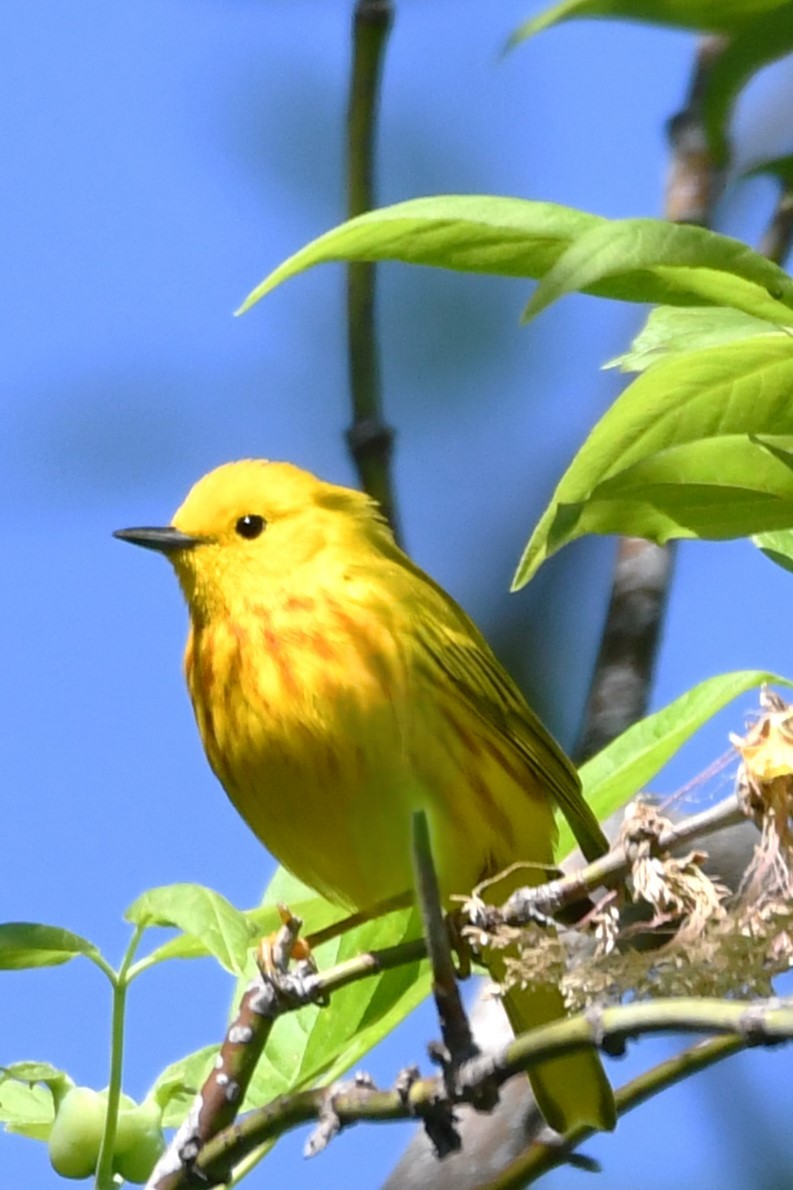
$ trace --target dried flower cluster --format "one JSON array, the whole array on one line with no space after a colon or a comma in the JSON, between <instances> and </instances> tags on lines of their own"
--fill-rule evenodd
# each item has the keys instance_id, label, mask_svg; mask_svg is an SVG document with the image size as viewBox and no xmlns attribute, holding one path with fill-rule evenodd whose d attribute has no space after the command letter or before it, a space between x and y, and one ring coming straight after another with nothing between
<instances>
[{"instance_id":1,"label":"dried flower cluster","mask_svg":"<svg viewBox=\"0 0 793 1190\"><path fill-rule=\"evenodd\" d=\"M619 895L609 894L586 920L587 934L577 930L551 930L534 923L524 928L502 927L484 937L478 932L477 945L511 948L504 987L538 981L560 982L571 1011L580 1011L593 1001L616 1002L624 999L690 995L747 998L771 995L773 978L793 965L793 709L776 696L764 693L762 714L746 736L731 739L741 759L737 789L746 813L759 827L759 840L737 890L733 892L702 869L708 855L699 849L679 856L660 850L659 839L670 824L652 804L639 800L627 807L619 839L629 864L629 874Z\"/></svg>"}]
</instances>

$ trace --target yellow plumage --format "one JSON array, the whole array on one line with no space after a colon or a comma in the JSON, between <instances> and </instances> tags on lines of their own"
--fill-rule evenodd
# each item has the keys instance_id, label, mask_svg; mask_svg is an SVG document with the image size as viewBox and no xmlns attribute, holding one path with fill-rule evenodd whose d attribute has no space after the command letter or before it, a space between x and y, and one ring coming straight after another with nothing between
<instances>
[{"instance_id":1,"label":"yellow plumage","mask_svg":"<svg viewBox=\"0 0 793 1190\"><path fill-rule=\"evenodd\" d=\"M208 759L236 808L270 851L297 876L337 903L362 910L411 888L410 826L413 809L427 811L442 894L463 893L518 860L551 865L555 841L554 802L564 811L585 854L592 859L606 846L599 826L583 800L575 769L537 719L468 616L399 549L371 501L360 493L331 485L289 464L247 460L219 468L198 481L166 530L124 530L121 537L165 551L172 560L190 608L191 624L185 662L188 686ZM563 1130L579 1122L612 1128L615 1113L610 1088L595 1055L581 1054L545 1063L531 1076L540 1105L552 1126ZM509 994L506 1007L515 1027L526 1028L564 1013L560 994L554 987Z\"/></svg>"}]
</instances>

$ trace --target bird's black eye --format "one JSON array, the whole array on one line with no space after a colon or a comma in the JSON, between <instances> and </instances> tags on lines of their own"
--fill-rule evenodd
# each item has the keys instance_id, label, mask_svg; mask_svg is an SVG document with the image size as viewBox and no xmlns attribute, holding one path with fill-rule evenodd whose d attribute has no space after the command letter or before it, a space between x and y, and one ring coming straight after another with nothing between
<instances>
[{"instance_id":1,"label":"bird's black eye","mask_svg":"<svg viewBox=\"0 0 793 1190\"><path fill-rule=\"evenodd\" d=\"M238 519L235 527L237 534L246 539L255 539L261 534L265 527L266 523L265 519L261 516L256 514L248 514Z\"/></svg>"}]
</instances>

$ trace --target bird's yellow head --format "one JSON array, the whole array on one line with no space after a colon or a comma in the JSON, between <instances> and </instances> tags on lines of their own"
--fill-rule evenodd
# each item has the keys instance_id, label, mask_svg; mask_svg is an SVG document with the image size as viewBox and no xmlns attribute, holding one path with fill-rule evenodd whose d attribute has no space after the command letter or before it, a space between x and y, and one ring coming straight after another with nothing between
<instances>
[{"instance_id":1,"label":"bird's yellow head","mask_svg":"<svg viewBox=\"0 0 793 1190\"><path fill-rule=\"evenodd\" d=\"M308 564L321 570L323 557L339 557L339 546L352 535L365 535L371 543L386 543L390 536L373 502L360 492L330 484L291 464L261 460L246 460L223 465L197 481L167 527L118 530L116 537L164 553L173 564L192 612L198 616L233 610L237 600L248 600L277 584L287 582Z\"/></svg>"}]
</instances>

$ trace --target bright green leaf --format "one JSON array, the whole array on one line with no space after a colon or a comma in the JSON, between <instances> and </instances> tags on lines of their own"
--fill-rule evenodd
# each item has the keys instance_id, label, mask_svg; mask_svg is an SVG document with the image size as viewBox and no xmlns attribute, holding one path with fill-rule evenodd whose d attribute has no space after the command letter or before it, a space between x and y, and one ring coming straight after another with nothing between
<instances>
[{"instance_id":1,"label":"bright green leaf","mask_svg":"<svg viewBox=\"0 0 793 1190\"><path fill-rule=\"evenodd\" d=\"M545 558L587 530L584 508L592 499L591 531L633 532L608 508L609 480L618 495L627 526L641 524L649 536L665 541L670 536L740 535L783 527L788 502L779 492L787 490L779 468L772 475L771 450L749 443L754 453L746 456L738 438L764 435L784 446L784 436L793 435L793 338L782 335L766 335L668 359L643 373L626 389L591 432L561 480L527 546L514 580L514 588L523 587ZM723 443L726 458L739 478L737 498L743 501L732 520L719 495L715 511L713 489L719 484L717 442ZM746 487L747 459L760 464L767 493ZM631 468L644 481L654 474L657 484L643 493L639 484L629 493ZM663 486L672 483L689 489L678 497L664 497ZM673 463L687 469L675 473ZM699 442L697 449L679 450ZM663 453L670 453L668 467Z\"/></svg>"},{"instance_id":2,"label":"bright green leaf","mask_svg":"<svg viewBox=\"0 0 793 1190\"><path fill-rule=\"evenodd\" d=\"M704 32L735 33L764 12L772 12L785 7L789 0L564 0L524 23L510 36L509 49L547 28L565 21L590 18L617 19L672 26Z\"/></svg>"},{"instance_id":3,"label":"bright green leaf","mask_svg":"<svg viewBox=\"0 0 793 1190\"><path fill-rule=\"evenodd\" d=\"M280 283L317 264L333 261L375 261L392 260L470 272L478 272L509 276L538 277L548 270L564 249L581 232L602 222L599 217L556 204L510 198L470 195L450 195L415 199L372 211L341 224L305 246L270 273L245 300L237 313L245 312Z\"/></svg>"},{"instance_id":4,"label":"bright green leaf","mask_svg":"<svg viewBox=\"0 0 793 1190\"><path fill-rule=\"evenodd\" d=\"M429 975L426 964L414 963L381 973L335 992L328 1007L309 1006L278 1020L260 1062L248 1096L248 1106L259 1105L283 1091L312 1085L320 1079L331 1080L344 1072L384 1036L425 997L429 989ZM321 971L364 952L393 946L421 935L417 910L407 909L388 914L354 928L315 949L314 954ZM284 869L278 869L265 893L263 905L279 902L294 906L311 891ZM309 934L326 924L320 917L305 915L304 933ZM237 988L237 998L242 990L243 983Z\"/></svg>"},{"instance_id":5,"label":"bright green leaf","mask_svg":"<svg viewBox=\"0 0 793 1190\"><path fill-rule=\"evenodd\" d=\"M278 1019L260 1061L245 1104L246 1108L261 1105L280 1093L331 1080L347 1070L392 1029L427 995L431 983L427 963L412 963L380 973L337 991L327 1007L308 1006ZM315 948L314 955L322 971L368 950L383 949L421 935L417 911L408 908L367 922ZM165 1070L156 1085L171 1095L164 1121L169 1125L179 1124L213 1062L217 1045L189 1056ZM306 935L339 918L339 908L329 906L283 869L278 870L265 895L265 911L274 901L286 902L294 913L302 905ZM238 984L234 996L235 1007L252 971L251 966Z\"/></svg>"},{"instance_id":6,"label":"bright green leaf","mask_svg":"<svg viewBox=\"0 0 793 1190\"><path fill-rule=\"evenodd\" d=\"M543 277L525 310L525 320L533 317L563 295L575 291L591 291L598 283L619 277L624 281L650 271L680 292L674 304L709 303L737 308L751 315L777 322L791 319L790 310L793 306L793 280L778 266L740 241L702 228L646 218L634 218L602 223L580 234ZM634 300L647 300L637 287Z\"/></svg>"},{"instance_id":7,"label":"bright green leaf","mask_svg":"<svg viewBox=\"0 0 793 1190\"><path fill-rule=\"evenodd\" d=\"M679 227L658 220L632 221L646 227L639 239L624 229L631 220L615 223L587 213L554 204L512 198L456 195L417 199L366 213L338 226L304 247L270 273L245 300L238 313L244 312L282 282L317 264L333 261L374 261L393 260L461 271L530 278L545 277L567 251L599 232L600 255L591 282L585 282L586 258L580 262L579 280L584 291L615 299L674 305L716 304L733 306L777 323L790 319L789 307L780 299L787 296L793 304L793 284L778 268L737 241L700 229Z\"/></svg>"},{"instance_id":8,"label":"bright green leaf","mask_svg":"<svg viewBox=\"0 0 793 1190\"><path fill-rule=\"evenodd\" d=\"M251 938L251 933L242 913L217 892L200 885L184 883L159 887L145 892L130 906L125 915L126 920L137 925L175 927L199 939L208 952L213 955L224 968L238 975L244 969Z\"/></svg>"},{"instance_id":9,"label":"bright green leaf","mask_svg":"<svg viewBox=\"0 0 793 1190\"><path fill-rule=\"evenodd\" d=\"M60 1086L71 1082L68 1076L61 1070L46 1062L27 1060L0 1066L0 1084L10 1079L29 1084L40 1082Z\"/></svg>"},{"instance_id":10,"label":"bright green leaf","mask_svg":"<svg viewBox=\"0 0 793 1190\"><path fill-rule=\"evenodd\" d=\"M623 534L642 537L662 544L674 538L729 539L747 536L761 528L784 528L793 525L793 475L789 467L779 460L767 442L762 444L746 435L723 435L661 450L598 484L580 504L561 504L548 534L548 547L554 551L566 543L585 534Z\"/></svg>"},{"instance_id":11,"label":"bright green leaf","mask_svg":"<svg viewBox=\"0 0 793 1190\"><path fill-rule=\"evenodd\" d=\"M46 1087L15 1080L13 1076L4 1079L0 1078L0 1119L6 1131L25 1135L31 1138L46 1141L52 1126L54 1115L54 1103L52 1094ZM33 1066L33 1063L20 1063L19 1066Z\"/></svg>"},{"instance_id":12,"label":"bright green leaf","mask_svg":"<svg viewBox=\"0 0 793 1190\"><path fill-rule=\"evenodd\" d=\"M601 821L644 789L689 738L724 707L747 691L768 684L790 686L790 681L771 672L749 670L732 672L706 679L661 709L633 725L599 753L584 764L580 770L586 798Z\"/></svg>"},{"instance_id":13,"label":"bright green leaf","mask_svg":"<svg viewBox=\"0 0 793 1190\"><path fill-rule=\"evenodd\" d=\"M290 911L307 924L308 933L321 929L346 916L342 911L314 893L303 900L289 901ZM206 957L213 953L202 939L193 935L181 934L156 949L144 961L146 966L173 959L192 959ZM243 912L250 938L254 941L267 936L277 930L281 924L276 905L272 904Z\"/></svg>"},{"instance_id":14,"label":"bright green leaf","mask_svg":"<svg viewBox=\"0 0 793 1190\"><path fill-rule=\"evenodd\" d=\"M222 1039L218 1038L215 1044L206 1046L172 1063L160 1073L150 1094L163 1108L163 1126L168 1127L178 1127L184 1119L194 1099L207 1077L216 1059Z\"/></svg>"},{"instance_id":15,"label":"bright green leaf","mask_svg":"<svg viewBox=\"0 0 793 1190\"><path fill-rule=\"evenodd\" d=\"M0 1119L7 1131L20 1133L34 1139L47 1140L55 1113L55 1104L74 1084L72 1079L63 1071L46 1062L20 1061L0 1068Z\"/></svg>"},{"instance_id":16,"label":"bright green leaf","mask_svg":"<svg viewBox=\"0 0 793 1190\"><path fill-rule=\"evenodd\" d=\"M639 373L665 359L691 351L723 345L759 334L788 333L768 321L756 318L734 309L718 307L680 307L660 306L651 311L644 326L632 342L630 350L606 363L604 368L618 368L622 371Z\"/></svg>"},{"instance_id":17,"label":"bright green leaf","mask_svg":"<svg viewBox=\"0 0 793 1190\"><path fill-rule=\"evenodd\" d=\"M13 970L59 965L67 962L79 955L94 958L100 953L92 943L66 929L35 923L0 923L0 969Z\"/></svg>"},{"instance_id":18,"label":"bright green leaf","mask_svg":"<svg viewBox=\"0 0 793 1190\"><path fill-rule=\"evenodd\" d=\"M753 542L767 558L784 569L793 572L793 530L788 530L763 533L753 537Z\"/></svg>"},{"instance_id":19,"label":"bright green leaf","mask_svg":"<svg viewBox=\"0 0 793 1190\"><path fill-rule=\"evenodd\" d=\"M705 680L666 706L630 727L615 740L581 767L580 772L586 799L601 822L605 820L643 790L693 734L725 706L748 690L766 684L791 686L786 679L764 671L736 671ZM561 822L560 855L573 848L575 842L569 827Z\"/></svg>"}]
</instances>

